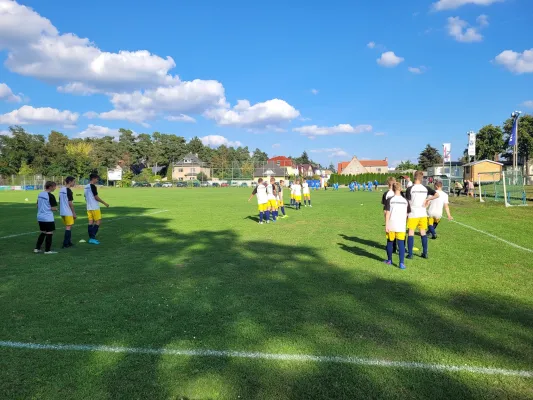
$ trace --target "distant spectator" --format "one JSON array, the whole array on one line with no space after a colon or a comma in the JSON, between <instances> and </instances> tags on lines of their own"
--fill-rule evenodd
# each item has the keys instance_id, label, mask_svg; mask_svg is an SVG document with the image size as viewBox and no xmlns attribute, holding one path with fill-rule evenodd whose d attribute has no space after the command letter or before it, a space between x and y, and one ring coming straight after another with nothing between
<instances>
[{"instance_id":1,"label":"distant spectator","mask_svg":"<svg viewBox=\"0 0 533 400\"><path fill-rule=\"evenodd\" d=\"M455 181L454 188L455 194L458 198L460 196L462 189L463 191L463 186L460 181Z\"/></svg>"},{"instance_id":2,"label":"distant spectator","mask_svg":"<svg viewBox=\"0 0 533 400\"><path fill-rule=\"evenodd\" d=\"M473 181L468 180L468 196L475 197L474 192L474 185Z\"/></svg>"}]
</instances>

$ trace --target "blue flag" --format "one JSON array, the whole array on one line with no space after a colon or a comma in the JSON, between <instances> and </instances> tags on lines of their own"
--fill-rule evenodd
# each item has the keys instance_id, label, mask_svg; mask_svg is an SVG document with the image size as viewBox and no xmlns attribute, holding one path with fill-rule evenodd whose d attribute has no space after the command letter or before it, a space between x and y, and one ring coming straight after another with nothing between
<instances>
[{"instance_id":1,"label":"blue flag","mask_svg":"<svg viewBox=\"0 0 533 400\"><path fill-rule=\"evenodd\" d=\"M517 145L517 137L518 131L517 133L518 125L518 117L516 117L515 119L514 117L513 125L509 142L509 146L514 146L516 143Z\"/></svg>"}]
</instances>

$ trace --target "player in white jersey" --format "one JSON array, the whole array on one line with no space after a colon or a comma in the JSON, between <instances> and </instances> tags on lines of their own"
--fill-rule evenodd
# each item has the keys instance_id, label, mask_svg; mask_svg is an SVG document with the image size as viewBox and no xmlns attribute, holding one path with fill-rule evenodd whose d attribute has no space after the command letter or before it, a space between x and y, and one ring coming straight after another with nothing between
<instances>
[{"instance_id":1,"label":"player in white jersey","mask_svg":"<svg viewBox=\"0 0 533 400\"><path fill-rule=\"evenodd\" d=\"M305 179L302 183L302 189L304 201L304 206L307 207L307 202L309 203L309 207L312 207L311 203L310 194L310 190L309 185Z\"/></svg>"},{"instance_id":2,"label":"player in white jersey","mask_svg":"<svg viewBox=\"0 0 533 400\"><path fill-rule=\"evenodd\" d=\"M296 178L296 182L292 185L292 189L294 190L294 201L295 209L300 209L301 207L302 190L302 186L300 184L300 180Z\"/></svg>"},{"instance_id":3,"label":"player in white jersey","mask_svg":"<svg viewBox=\"0 0 533 400\"><path fill-rule=\"evenodd\" d=\"M270 214L272 215L273 223L277 221L278 208L277 189L275 181L275 178L271 177L267 186L268 205L267 214L267 224L270 219Z\"/></svg>"},{"instance_id":4,"label":"player in white jersey","mask_svg":"<svg viewBox=\"0 0 533 400\"><path fill-rule=\"evenodd\" d=\"M41 248L44 241L45 245L45 250L44 254L55 254L58 252L51 251L52 240L55 229L55 225L53 212L57 210L57 202L55 197L52 193L56 188L56 183L49 181L45 183L45 190L39 193L37 201L37 220L39 225L40 233L33 253L41 253Z\"/></svg>"},{"instance_id":5,"label":"player in white jersey","mask_svg":"<svg viewBox=\"0 0 533 400\"><path fill-rule=\"evenodd\" d=\"M279 184L277 184L277 189L278 205L278 209L280 209L282 213L281 219L286 218L288 217L285 212L284 205L283 191L284 187L284 180L280 180Z\"/></svg>"},{"instance_id":6,"label":"player in white jersey","mask_svg":"<svg viewBox=\"0 0 533 400\"><path fill-rule=\"evenodd\" d=\"M63 244L63 248L68 248L73 246L71 239L72 230L71 230L77 217L75 211L73 203L73 193L71 189L75 184L75 178L70 176L65 179L65 185L60 189L59 196L60 214L62 218L63 222L65 226L65 231Z\"/></svg>"},{"instance_id":7,"label":"player in white jersey","mask_svg":"<svg viewBox=\"0 0 533 400\"><path fill-rule=\"evenodd\" d=\"M447 214L448 220L453 220L453 217L451 215L449 205L449 198L448 194L441 190L443 185L441 181L435 181L435 187L436 191L439 195L438 198L430 202L428 213L428 229L432 236L432 239L437 239L437 235L436 230L439 223L442 217L443 213L443 209L445 209Z\"/></svg>"},{"instance_id":8,"label":"player in white jersey","mask_svg":"<svg viewBox=\"0 0 533 400\"><path fill-rule=\"evenodd\" d=\"M259 224L263 224L263 218L267 216L265 215L268 207L268 199L266 185L263 181L263 178L259 178L257 186L254 189L248 201L252 199L254 195L257 195L258 206L259 216Z\"/></svg>"},{"instance_id":9,"label":"player in white jersey","mask_svg":"<svg viewBox=\"0 0 533 400\"><path fill-rule=\"evenodd\" d=\"M406 177L406 181L405 183L406 189L411 187L413 186L413 182L412 182L410 177L408 176Z\"/></svg>"},{"instance_id":10,"label":"player in white jersey","mask_svg":"<svg viewBox=\"0 0 533 400\"><path fill-rule=\"evenodd\" d=\"M388 199L392 198L395 194L393 189L393 185L396 181L397 180L393 177L388 177L387 180L388 187L388 191L384 192L383 196L382 197L381 203L383 206L383 210L385 221L386 224L386 203ZM393 252L395 253L397 250L397 246L396 239L393 243Z\"/></svg>"},{"instance_id":11,"label":"player in white jersey","mask_svg":"<svg viewBox=\"0 0 533 400\"><path fill-rule=\"evenodd\" d=\"M428 258L428 242L426 234L428 226L428 216L426 208L429 202L438 198L439 194L432 188L422 185L423 172L418 170L415 174L415 181L414 185L408 188L406 192L406 198L409 202L411 209L408 220L409 237L408 238L408 254L407 258L413 259L414 237L415 230L418 228L421 236L423 250L422 257L424 258Z\"/></svg>"},{"instance_id":12,"label":"player in white jersey","mask_svg":"<svg viewBox=\"0 0 533 400\"><path fill-rule=\"evenodd\" d=\"M105 207L109 207L109 204L102 200L98 195L96 184L100 177L96 174L91 174L89 178L91 182L85 186L84 192L87 206L89 243L97 245L101 243L95 239L100 226L102 217L99 204L102 203Z\"/></svg>"},{"instance_id":13,"label":"player in white jersey","mask_svg":"<svg viewBox=\"0 0 533 400\"><path fill-rule=\"evenodd\" d=\"M292 182L289 187L290 191L290 206L294 206L295 205L294 194L294 186L295 182Z\"/></svg>"},{"instance_id":14,"label":"player in white jersey","mask_svg":"<svg viewBox=\"0 0 533 400\"><path fill-rule=\"evenodd\" d=\"M388 198L385 203L386 223L387 247L386 245L388 259L384 262L389 265L392 265L393 246L395 242L398 242L400 263L399 268L401 269L405 269L404 259L405 257L405 226L408 216L411 211L408 201L402 196L400 183L394 182L392 188L394 192L394 196Z\"/></svg>"}]
</instances>

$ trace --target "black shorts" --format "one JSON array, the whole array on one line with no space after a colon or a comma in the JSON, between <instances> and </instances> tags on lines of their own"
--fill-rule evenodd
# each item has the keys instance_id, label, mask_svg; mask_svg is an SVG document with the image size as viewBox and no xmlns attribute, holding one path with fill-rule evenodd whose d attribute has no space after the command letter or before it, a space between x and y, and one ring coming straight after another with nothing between
<instances>
[{"instance_id":1,"label":"black shorts","mask_svg":"<svg viewBox=\"0 0 533 400\"><path fill-rule=\"evenodd\" d=\"M56 230L55 223L56 222L43 222L39 221L38 223L41 232L52 232Z\"/></svg>"}]
</instances>

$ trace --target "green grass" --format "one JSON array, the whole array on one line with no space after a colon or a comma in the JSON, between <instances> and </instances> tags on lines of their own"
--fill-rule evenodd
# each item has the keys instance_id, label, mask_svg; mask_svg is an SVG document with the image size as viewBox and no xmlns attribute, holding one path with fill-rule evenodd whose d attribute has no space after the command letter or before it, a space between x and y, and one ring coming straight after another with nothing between
<instances>
[{"instance_id":1,"label":"green grass","mask_svg":"<svg viewBox=\"0 0 533 400\"><path fill-rule=\"evenodd\" d=\"M37 234L0 240L0 341L108 345L129 347L231 350L276 353L351 356L390 360L533 370L533 255L446 220L439 227L439 240L430 242L430 260L410 260L405 271L382 264L384 231L379 193L313 192L313 209L286 210L291 217L271 225L257 225L255 199L248 203L249 189L101 189L101 195L112 207L105 210L99 247L80 244L55 256L31 255ZM533 398L533 379L501 376L324 363L205 357L185 357L115 353L41 351L0 348L0 397L8 399L256 399L485 398L510 399ZM508 207L453 198L452 212L457 220L531 249L532 207ZM34 202L37 192L0 193L0 237L37 230ZM87 239L83 197L74 197L79 216L72 239ZM59 229L54 240L58 248L63 232ZM146 215L162 209L169 212Z\"/></svg>"}]
</instances>

